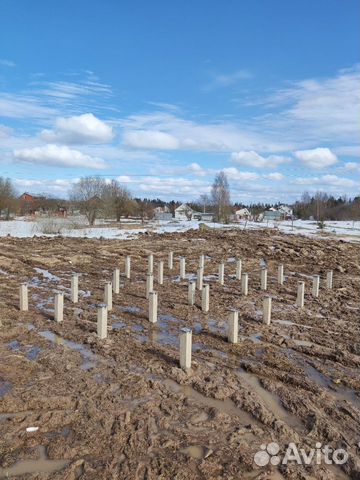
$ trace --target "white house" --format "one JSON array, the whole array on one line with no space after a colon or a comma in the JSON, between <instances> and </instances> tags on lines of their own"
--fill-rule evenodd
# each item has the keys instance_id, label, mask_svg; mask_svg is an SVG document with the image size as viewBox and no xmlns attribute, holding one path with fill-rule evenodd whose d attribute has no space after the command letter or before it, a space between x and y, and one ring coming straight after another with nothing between
<instances>
[{"instance_id":1,"label":"white house","mask_svg":"<svg viewBox=\"0 0 360 480\"><path fill-rule=\"evenodd\" d=\"M281 205L277 207L272 207L267 210L261 214L259 215L258 219L259 221L268 220L287 220L292 218L293 214L293 209L290 207L286 205Z\"/></svg>"},{"instance_id":2,"label":"white house","mask_svg":"<svg viewBox=\"0 0 360 480\"><path fill-rule=\"evenodd\" d=\"M286 205L280 205L277 210L282 212L285 218L293 216L293 209L290 207Z\"/></svg>"},{"instance_id":3,"label":"white house","mask_svg":"<svg viewBox=\"0 0 360 480\"><path fill-rule=\"evenodd\" d=\"M175 209L175 219L182 220L196 220L204 222L210 222L214 220L214 214L212 213L208 213L198 212L194 210L188 205L185 203L179 206L179 207Z\"/></svg>"},{"instance_id":4,"label":"white house","mask_svg":"<svg viewBox=\"0 0 360 480\"><path fill-rule=\"evenodd\" d=\"M184 203L175 209L175 219L182 220L191 220L194 212L192 208L185 203Z\"/></svg>"},{"instance_id":5,"label":"white house","mask_svg":"<svg viewBox=\"0 0 360 480\"><path fill-rule=\"evenodd\" d=\"M242 208L238 210L237 210L234 215L234 221L239 221L243 219L248 219L252 216L251 215L250 211L246 208Z\"/></svg>"}]
</instances>

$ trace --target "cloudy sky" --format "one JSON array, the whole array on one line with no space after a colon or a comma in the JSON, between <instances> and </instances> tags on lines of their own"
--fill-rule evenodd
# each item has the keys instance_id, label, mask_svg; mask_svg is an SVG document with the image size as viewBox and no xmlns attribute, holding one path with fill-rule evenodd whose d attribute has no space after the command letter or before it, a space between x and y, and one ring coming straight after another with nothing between
<instances>
[{"instance_id":1,"label":"cloudy sky","mask_svg":"<svg viewBox=\"0 0 360 480\"><path fill-rule=\"evenodd\" d=\"M359 183L359 0L193 0L141 0L61 0L0 0L0 176L10 176L19 191L65 196L72 183L83 175L99 175L125 182L135 196L159 197L164 199L191 200L208 191L215 173L223 169L228 175L233 200L247 203L259 201L294 201L304 191L324 190L335 195L357 195Z\"/></svg>"}]
</instances>

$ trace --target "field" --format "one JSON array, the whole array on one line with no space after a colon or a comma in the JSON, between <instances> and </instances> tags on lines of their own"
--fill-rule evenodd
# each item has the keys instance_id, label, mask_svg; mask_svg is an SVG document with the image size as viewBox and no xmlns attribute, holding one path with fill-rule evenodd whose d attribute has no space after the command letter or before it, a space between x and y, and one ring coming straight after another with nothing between
<instances>
[{"instance_id":1,"label":"field","mask_svg":"<svg viewBox=\"0 0 360 480\"><path fill-rule=\"evenodd\" d=\"M196 479L354 479L360 476L358 421L360 409L358 368L359 302L358 245L329 236L325 239L285 234L276 229L209 229L182 232L140 233L130 240L62 237L2 238L0 256L0 356L0 419L2 435L0 441L0 478L105 479L189 480ZM318 443L346 451L349 457L343 465L312 464L307 466L294 463L260 466L254 463L254 454L271 441L278 443L282 454L291 441L307 451ZM114 296L114 308L108 315L108 339L98 340L96 333L96 306L103 301L104 281L111 280L114 267L124 270L124 257L131 254L131 279L121 278L120 294ZM200 254L205 254L205 282L210 285L210 309L208 313L201 312L201 295L198 290L194 307L187 304L188 280L195 278ZM148 320L148 301L145 297L147 256L154 253L155 274L154 287L159 297L159 319L153 326ZM192 370L186 373L179 366L179 334L182 327L192 328ZM239 344L227 342L227 320L231 307L239 311ZM249 295L242 295L240 282L235 277L235 261L241 257L243 272L249 273ZM65 293L64 322L54 322L54 292ZM69 301L70 279L72 272L79 272L80 299L75 305ZM19 285L23 281L29 285L29 312L19 311ZM262 322L264 295L272 296L272 317L270 326ZM295 304L298 280L305 281L305 307L300 309ZM265 261L268 267L268 291L260 290L260 270ZM311 295L312 277L315 273L321 276L319 298ZM158 260L165 261L164 285L156 282ZM186 257L187 280L179 279L179 256ZM276 277L278 264L284 264L285 282L279 286ZM218 282L218 264L225 262L225 285ZM333 289L324 288L328 270L334 271ZM167 255L174 251L174 269L168 270Z\"/></svg>"}]
</instances>

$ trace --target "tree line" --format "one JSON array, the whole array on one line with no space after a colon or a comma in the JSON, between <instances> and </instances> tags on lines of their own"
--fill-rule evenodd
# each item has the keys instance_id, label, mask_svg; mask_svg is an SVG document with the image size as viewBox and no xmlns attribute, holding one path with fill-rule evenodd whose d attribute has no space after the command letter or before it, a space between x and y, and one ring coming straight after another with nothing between
<instances>
[{"instance_id":1,"label":"tree line","mask_svg":"<svg viewBox=\"0 0 360 480\"><path fill-rule=\"evenodd\" d=\"M138 216L142 221L153 218L155 207L166 208L173 216L180 202L172 200L167 202L158 198L156 199L133 197L129 189L116 180L107 181L103 178L94 176L80 178L69 190L69 200L43 197L37 197L36 202L44 211L53 212L60 208L85 215L90 225L94 225L96 218L112 218L119 222L124 217ZM360 197L350 198L343 196L338 198L323 192L317 192L312 195L305 191L299 200L292 205L295 218L306 219L312 218L317 221L332 220L360 220ZM197 200L187 203L193 210L204 213L212 213L217 221L224 223L229 222L231 214L236 210L242 208L247 208L254 217L271 207L276 207L281 204L260 203L244 204L231 202L229 184L225 172L220 172L215 177L209 194L201 194ZM0 211L2 219L9 219L12 213L21 212L21 202L11 179L0 177Z\"/></svg>"}]
</instances>

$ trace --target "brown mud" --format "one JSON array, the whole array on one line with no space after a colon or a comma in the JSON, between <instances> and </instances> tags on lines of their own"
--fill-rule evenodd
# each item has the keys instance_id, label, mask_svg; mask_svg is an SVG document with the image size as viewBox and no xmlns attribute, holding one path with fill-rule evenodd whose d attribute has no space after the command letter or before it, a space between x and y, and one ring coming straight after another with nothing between
<instances>
[{"instance_id":1,"label":"brown mud","mask_svg":"<svg viewBox=\"0 0 360 480\"><path fill-rule=\"evenodd\" d=\"M0 262L0 478L107 479L207 479L317 479L360 478L359 453L359 279L358 246L340 241L317 240L265 231L212 231L160 234L147 234L130 241L61 238L1 239ZM315 448L316 443L346 450L350 459L343 465L270 465L260 468L252 460L263 444L278 442L282 455L290 441L305 449ZM119 266L123 272L125 254L132 257L132 279L122 278L120 294L114 296L114 307L108 318L108 339L98 340L96 334L96 306L103 301L104 282L111 279L113 268ZM205 277L210 286L210 312L204 315L200 308L200 293L196 291L196 306L187 306L187 281L179 281L179 256L186 256L186 273L194 279L200 254L205 254ZM148 302L145 298L147 255L154 252L155 276L154 285L159 297L159 320L152 326L147 319ZM193 330L193 369L187 374L179 368L179 329L186 326ZM229 308L239 309L239 344L227 343L227 318ZM242 258L244 272L249 273L249 295L244 297L235 275L235 257ZM54 323L53 296L58 290L65 293L64 323ZM18 287L21 282L29 282L29 313L18 310ZM262 323L262 304L265 293L273 297L272 323L269 327ZM70 280L72 272L79 272L79 303L70 303ZM305 307L299 310L295 305L297 283L300 279L306 282ZM264 258L268 265L268 292L260 291L260 263ZM320 297L311 297L311 277L314 273L321 276ZM157 285L157 260L165 260L164 285ZM225 286L217 282L218 263L225 261ZM334 270L334 289L325 290L325 280L327 270ZM281 287L276 280L277 265L284 263L285 283ZM174 270L167 269L167 254L174 250Z\"/></svg>"}]
</instances>

